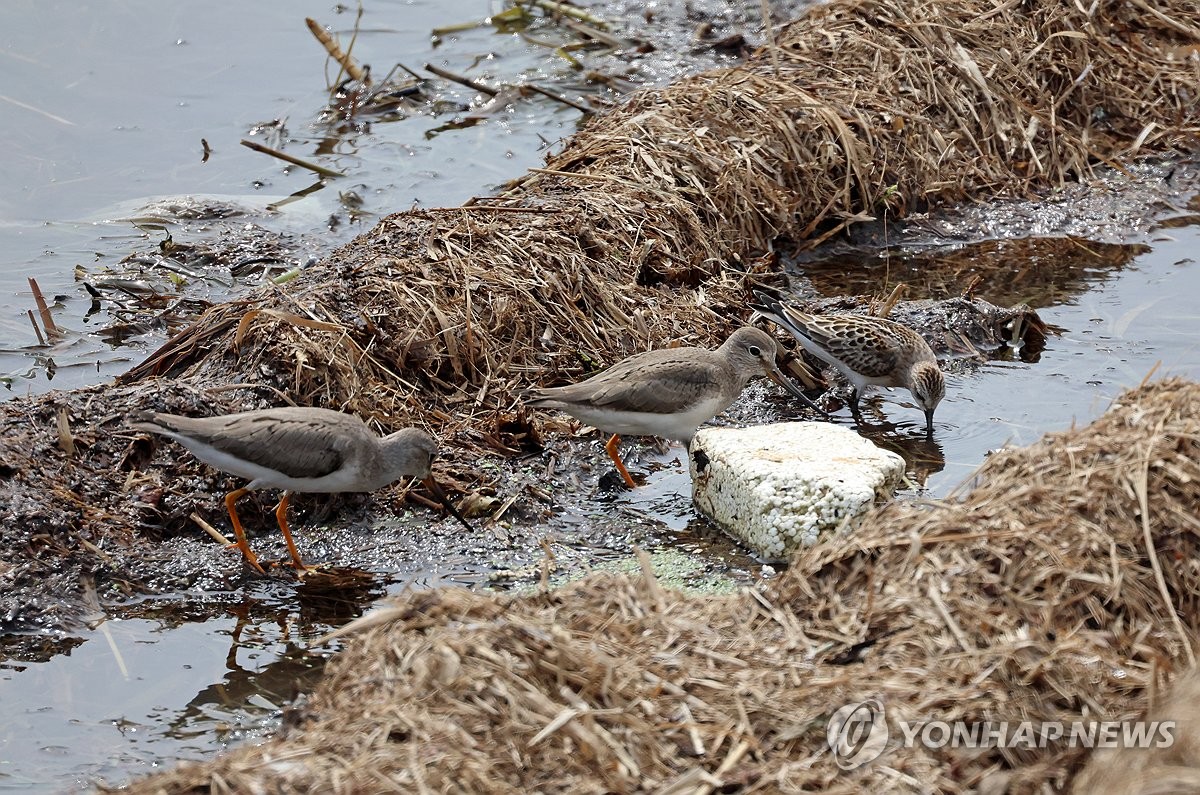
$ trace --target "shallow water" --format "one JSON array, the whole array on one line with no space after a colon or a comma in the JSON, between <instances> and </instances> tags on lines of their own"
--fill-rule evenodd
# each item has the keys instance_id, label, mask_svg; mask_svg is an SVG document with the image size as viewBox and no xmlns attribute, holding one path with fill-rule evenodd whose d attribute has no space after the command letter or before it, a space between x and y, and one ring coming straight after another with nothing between
<instances>
[{"instance_id":1,"label":"shallow water","mask_svg":"<svg viewBox=\"0 0 1200 795\"><path fill-rule=\"evenodd\" d=\"M337 74L303 23L307 15L329 26L347 42L355 23L353 10L338 14L326 1L178 4L136 0L97 5L19 0L0 5L0 137L7 143L0 167L0 377L14 394L91 383L126 370L163 337L153 333L113 346L88 333L102 318L87 317L90 300L74 275L78 265L94 275L118 264L134 247L150 248L166 236L159 230L142 231L123 219L160 196L208 196L257 209L313 184L312 174L238 145L242 137L271 144L260 126L283 120L287 152L344 172L346 177L276 213L253 213L246 220L298 237L306 254L316 257L373 225L378 216L413 205L454 206L539 164L544 146L572 133L578 114L548 101L528 101L482 126L438 134L472 94L448 88L444 114L353 125L313 121L327 102L326 81ZM400 59L413 69L429 62L487 81L559 75L566 68L547 59L543 49L485 26L445 37L434 46L430 31L438 25L482 19L490 7L480 0L372 0L363 19L353 52L380 77ZM68 338L51 350L41 349L25 311L36 308L26 277L38 280ZM215 301L251 287L227 276L212 275L202 297ZM347 190L364 200L355 221L338 199ZM214 153L203 163L201 139L207 140Z\"/></svg>"},{"instance_id":2,"label":"shallow water","mask_svg":"<svg viewBox=\"0 0 1200 795\"><path fill-rule=\"evenodd\" d=\"M0 374L11 374L11 394L96 382L122 370L162 338L154 332L116 346L88 334L87 299L72 275L76 264L94 270L163 235L103 220L127 216L153 196L211 194L258 207L312 183L308 176L236 144L256 124L286 117L293 152L348 171L351 176L259 222L304 238L301 248L316 256L374 223L373 215L419 203L428 206L457 204L539 164L545 143L570 133L577 115L538 101L476 128L439 130L453 114L372 125L342 136L325 156L328 129L309 122L325 102L324 56L302 25L305 14L347 32L353 19L320 2L179 5L127 0L101 8L13 1L0 8L0 74L5 76L0 129L8 143L0 183ZM404 566L364 553L377 581L352 601L312 599L291 584L248 579L236 593L173 594L129 604L45 661L0 663L0 790L45 791L86 788L95 780L115 785L177 759L190 759L261 737L278 724L279 710L318 676L328 652L307 649L313 640L401 588L453 584L479 588L496 568L536 568L543 552L488 543L446 554L420 534L423 519L394 541ZM893 427L873 438L911 456L911 477L931 495L945 495L966 478L991 450L1094 419L1118 393L1153 371L1200 378L1200 318L1192 298L1200 288L1200 231L1192 208L1177 207L1151 232L1131 230L1119 243L1001 240L812 260L798 266L819 293L885 293L897 280L909 283L912 295L954 295L984 259L992 276L976 292L995 303L1029 302L1058 331L1035 362L996 359L977 366L952 364L948 396L938 412L934 444L924 442L920 415L903 392L881 392L872 404ZM695 516L679 447L660 454L641 444L631 448L633 470L649 473L647 486L632 493L595 488L605 460L594 437L576 444L598 467L583 474L573 507L540 526L564 566L620 559L632 543L683 550L739 582L771 574ZM484 16L488 6L475 0L371 2L355 52L383 72L397 59L415 68L429 59L462 73L484 52L474 76L553 75L560 67L516 37L478 28L431 45L431 27ZM51 375L24 314L33 305L24 277L35 275L48 296L62 295L55 317L72 332ZM732 415L739 422L778 419L790 409L767 385L756 385ZM336 194L349 187L363 192L368 216L351 224ZM212 301L246 288L247 283L214 281L204 294ZM329 542L308 532L300 543L321 559ZM200 163L201 136L216 150L209 163ZM323 221L331 214L345 219L332 230Z\"/></svg>"},{"instance_id":3,"label":"shallow water","mask_svg":"<svg viewBox=\"0 0 1200 795\"><path fill-rule=\"evenodd\" d=\"M198 759L235 743L256 739L278 725L279 710L319 675L324 659L298 645L304 633L288 626L290 615L277 604L248 617L223 617L173 626L149 619L110 620L69 653L44 663L28 665L8 664L0 668L0 687L7 717L0 732L4 760L0 765L0 790L27 791L85 788L89 782L121 784L134 772L149 772L166 759Z\"/></svg>"}]
</instances>

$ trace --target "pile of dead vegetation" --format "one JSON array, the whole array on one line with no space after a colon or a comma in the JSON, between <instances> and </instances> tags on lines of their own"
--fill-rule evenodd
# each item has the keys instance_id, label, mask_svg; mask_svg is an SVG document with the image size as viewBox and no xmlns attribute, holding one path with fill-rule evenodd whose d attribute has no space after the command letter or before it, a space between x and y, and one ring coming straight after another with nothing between
<instances>
[{"instance_id":1,"label":"pile of dead vegetation","mask_svg":"<svg viewBox=\"0 0 1200 795\"><path fill-rule=\"evenodd\" d=\"M351 410L387 431L410 423L430 427L448 440L465 489L487 488L487 476L477 465L481 451L508 453L537 443L523 417L509 413L531 383L569 380L632 352L676 342L711 344L745 318L746 282L776 277L776 265L749 257L788 240L818 242L859 219L979 195L1036 190L1145 152L1189 147L1200 124L1195 51L1200 10L1191 0L1079 4L1072 1L992 4L991 0L840 0L777 32L775 43L742 66L689 77L667 88L639 92L626 105L594 118L546 163L496 197L458 208L398 213L283 286L270 285L243 301L217 305L122 379L124 386L13 400L0 407L0 524L9 530L0 558L4 597L60 569L63 556L76 554L102 572L110 561L90 549L134 536L139 452L116 430L134 409L184 410L191 405L225 411L289 402ZM195 469L189 458L159 459L157 478L176 492ZM181 385L169 400L144 388L153 376L169 376ZM163 525L167 531L188 527L186 512L166 500ZM20 626L3 604L0 627ZM112 577L127 578L129 571L114 563ZM183 393L205 389L208 400Z\"/></svg>"},{"instance_id":2,"label":"pile of dead vegetation","mask_svg":"<svg viewBox=\"0 0 1200 795\"><path fill-rule=\"evenodd\" d=\"M773 586L718 599L682 596L662 589L653 579L598 575L563 589L517 599L445 588L408 594L370 619L337 657L307 704L292 711L278 738L134 783L132 792L254 791L709 792L718 787L748 791L1030 791L1067 784L1090 752L1057 742L1012 749L903 748L894 736L881 758L853 772L840 771L826 744L827 719L838 706L877 697L892 721L1051 721L1131 719L1143 713L1166 682L1194 664L1193 647L1200 621L1200 530L1193 508L1200 500L1200 385L1172 379L1129 392L1096 423L993 456L978 472L976 487L960 501L889 505L868 515L860 526L801 553ZM1181 733L1200 728L1179 714ZM1183 735L1175 740L1185 750L1196 738Z\"/></svg>"},{"instance_id":3,"label":"pile of dead vegetation","mask_svg":"<svg viewBox=\"0 0 1200 795\"><path fill-rule=\"evenodd\" d=\"M652 345L716 342L744 317L745 280L756 268L747 258L785 239L820 241L858 220L973 196L1049 188L1139 153L1192 147L1200 122L1196 82L1200 8L1188 0L1155 0L1151 12L1130 3L994 3L989 0L847 0L822 7L778 32L776 42L743 66L689 77L666 88L635 93L627 104L593 119L555 156L494 198L474 200L462 208L411 211L391 216L283 290L257 296L267 312L249 317L246 306L219 307L129 375L129 380L164 373L221 382L250 374L288 392L297 402L349 408L365 416L428 422L475 439L495 410L506 410L532 381L570 378Z\"/></svg>"}]
</instances>

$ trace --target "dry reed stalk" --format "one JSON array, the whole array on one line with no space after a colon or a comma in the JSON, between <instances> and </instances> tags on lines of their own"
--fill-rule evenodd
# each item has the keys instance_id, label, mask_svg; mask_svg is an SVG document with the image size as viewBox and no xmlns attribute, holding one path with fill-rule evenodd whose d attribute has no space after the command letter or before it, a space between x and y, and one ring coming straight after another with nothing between
<instances>
[{"instance_id":1,"label":"dry reed stalk","mask_svg":"<svg viewBox=\"0 0 1200 795\"><path fill-rule=\"evenodd\" d=\"M32 310L27 310L27 316L30 321L33 328L40 347L46 347L46 340L42 333L41 328L38 326L36 318Z\"/></svg>"},{"instance_id":2,"label":"dry reed stalk","mask_svg":"<svg viewBox=\"0 0 1200 795\"><path fill-rule=\"evenodd\" d=\"M55 323L43 294L35 278L29 277L28 282L44 327L48 338L53 339L61 336L62 332L58 328ZM38 338L41 339L40 333Z\"/></svg>"},{"instance_id":3,"label":"dry reed stalk","mask_svg":"<svg viewBox=\"0 0 1200 795\"><path fill-rule=\"evenodd\" d=\"M491 87L465 76L427 62L424 66L425 70L439 77L459 84L489 96L495 96L499 93L498 89Z\"/></svg>"},{"instance_id":4,"label":"dry reed stalk","mask_svg":"<svg viewBox=\"0 0 1200 795\"><path fill-rule=\"evenodd\" d=\"M296 165L311 171L323 177L336 178L344 176L341 172L319 165L253 141L242 139L240 144L255 151L266 154L291 164Z\"/></svg>"},{"instance_id":5,"label":"dry reed stalk","mask_svg":"<svg viewBox=\"0 0 1200 795\"><path fill-rule=\"evenodd\" d=\"M312 34L322 45L332 60L338 63L341 70L353 80L362 82L367 76L363 69L356 64L351 56L342 50L340 46L324 29L319 23L310 18L306 18L305 23ZM361 17L361 6L359 13Z\"/></svg>"}]
</instances>

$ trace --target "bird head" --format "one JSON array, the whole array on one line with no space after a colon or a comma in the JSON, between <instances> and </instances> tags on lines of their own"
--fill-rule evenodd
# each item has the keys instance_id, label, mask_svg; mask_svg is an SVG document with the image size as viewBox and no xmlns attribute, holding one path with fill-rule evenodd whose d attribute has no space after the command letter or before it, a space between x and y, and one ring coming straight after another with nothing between
<instances>
[{"instance_id":1,"label":"bird head","mask_svg":"<svg viewBox=\"0 0 1200 795\"><path fill-rule=\"evenodd\" d=\"M437 450L437 442L430 434L420 428L405 428L383 438L381 445L383 451L384 467L389 477L389 481L404 477L428 478Z\"/></svg>"},{"instance_id":2,"label":"bird head","mask_svg":"<svg viewBox=\"0 0 1200 795\"><path fill-rule=\"evenodd\" d=\"M820 413L825 414L799 388L779 370L776 362L777 346L775 340L764 331L755 327L746 326L739 329L726 340L722 348L743 382L757 376L765 375L801 401L810 408Z\"/></svg>"},{"instance_id":3,"label":"bird head","mask_svg":"<svg viewBox=\"0 0 1200 795\"><path fill-rule=\"evenodd\" d=\"M935 409L945 394L945 383L943 373L934 361L920 361L911 368L909 379L910 391L914 398L925 414L927 432L931 434L933 429L933 417Z\"/></svg>"},{"instance_id":4,"label":"bird head","mask_svg":"<svg viewBox=\"0 0 1200 795\"><path fill-rule=\"evenodd\" d=\"M384 466L391 480L401 477L416 477L421 479L424 484L442 504L446 511L468 530L474 532L475 530L454 506L432 475L432 464L437 452L437 442L429 433L417 428L406 428L391 434L383 438Z\"/></svg>"}]
</instances>

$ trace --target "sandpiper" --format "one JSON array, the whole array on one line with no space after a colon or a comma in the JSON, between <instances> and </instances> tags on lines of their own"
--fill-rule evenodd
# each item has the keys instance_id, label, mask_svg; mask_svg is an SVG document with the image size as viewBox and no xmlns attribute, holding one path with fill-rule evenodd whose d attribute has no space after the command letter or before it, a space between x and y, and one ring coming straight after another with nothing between
<instances>
[{"instance_id":1,"label":"sandpiper","mask_svg":"<svg viewBox=\"0 0 1200 795\"><path fill-rule=\"evenodd\" d=\"M660 349L637 354L584 381L566 386L535 390L526 402L529 406L562 410L583 422L612 434L605 448L628 487L636 485L618 453L619 435L649 435L689 443L699 426L729 406L739 396L749 379L764 374L820 412L776 367L776 342L760 328L744 327L737 330L715 351L697 347Z\"/></svg>"},{"instance_id":2,"label":"sandpiper","mask_svg":"<svg viewBox=\"0 0 1200 795\"><path fill-rule=\"evenodd\" d=\"M235 508L236 500L252 491L265 488L283 489L283 496L274 511L295 568L306 571L285 520L290 493L371 492L402 477L419 477L454 517L469 530L474 530L453 507L430 474L437 447L435 440L422 429L407 428L380 438L358 417L329 409L300 407L282 407L204 418L196 418L153 412L140 412L130 426L138 430L165 435L187 448L200 460L216 469L251 480L247 485L227 494L225 501L240 550L253 569L265 573L250 547Z\"/></svg>"},{"instance_id":3,"label":"sandpiper","mask_svg":"<svg viewBox=\"0 0 1200 795\"><path fill-rule=\"evenodd\" d=\"M759 303L750 305L755 311L781 326L794 336L806 350L841 372L852 384L851 409L856 417L860 416L858 402L862 390L869 385L907 388L925 413L927 433L932 433L934 410L945 393L944 376L928 343L912 329L897 322L878 317L844 314L817 315L802 312L763 292L754 291Z\"/></svg>"}]
</instances>

